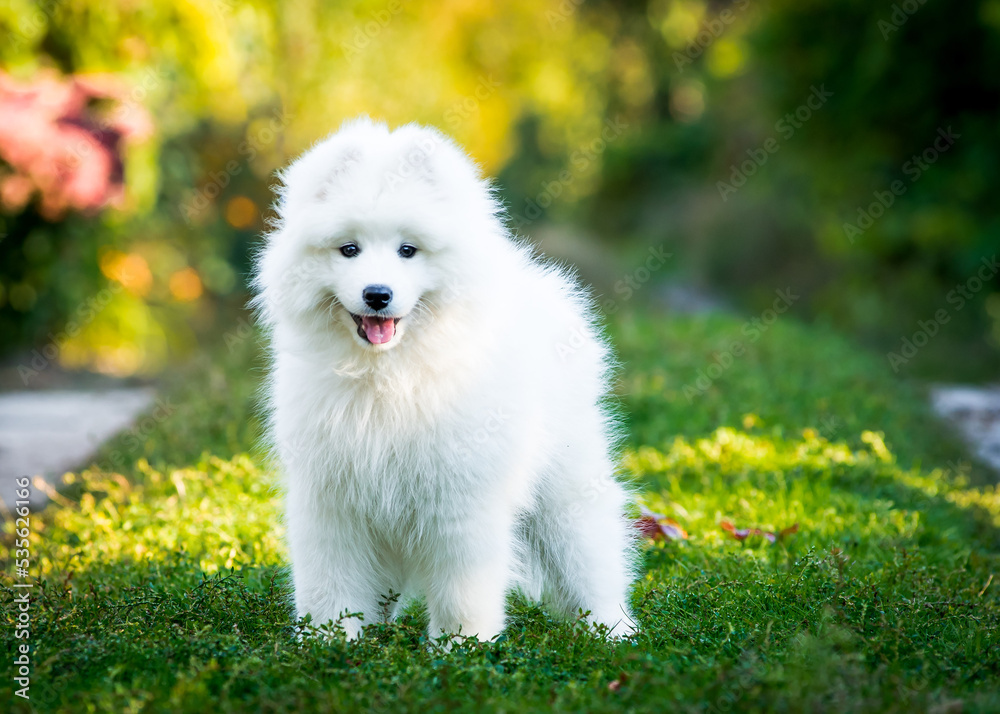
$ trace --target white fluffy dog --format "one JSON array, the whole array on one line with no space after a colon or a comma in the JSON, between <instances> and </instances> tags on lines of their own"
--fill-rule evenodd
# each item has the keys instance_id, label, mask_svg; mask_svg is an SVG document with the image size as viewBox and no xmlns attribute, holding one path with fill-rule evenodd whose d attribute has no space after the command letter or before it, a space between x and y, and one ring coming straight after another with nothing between
<instances>
[{"instance_id":1,"label":"white fluffy dog","mask_svg":"<svg viewBox=\"0 0 1000 714\"><path fill-rule=\"evenodd\" d=\"M296 610L319 624L359 611L369 620L380 617L389 591L426 597L432 636L445 632L491 639L505 627L505 596L512 587L570 616L582 609L617 636L633 631L626 599L633 571L633 535L625 514L629 494L613 477L614 422L603 408L610 357L595 328L588 299L564 272L539 262L507 233L491 190L464 153L435 130L409 125L390 132L384 125L357 119L295 161L284 173L278 221L258 259L256 306L270 332L274 364L270 385L271 435L287 481L286 514ZM358 617L342 620L350 638L361 633Z\"/></svg>"}]
</instances>

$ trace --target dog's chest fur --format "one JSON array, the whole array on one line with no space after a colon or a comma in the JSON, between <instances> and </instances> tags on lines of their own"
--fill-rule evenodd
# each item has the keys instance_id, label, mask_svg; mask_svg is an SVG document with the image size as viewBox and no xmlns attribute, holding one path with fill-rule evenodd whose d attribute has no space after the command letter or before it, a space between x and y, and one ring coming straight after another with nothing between
<instances>
[{"instance_id":1,"label":"dog's chest fur","mask_svg":"<svg viewBox=\"0 0 1000 714\"><path fill-rule=\"evenodd\" d=\"M310 490L316 499L341 512L346 510L378 523L432 514L437 518L456 518L473 503L496 497L518 504L527 500L530 475L521 473L509 455L530 453L541 447L543 435L529 415L515 413L513 406L500 400L485 406L482 399L468 397L477 390L475 384L457 384L453 390L423 388L418 382L406 385L374 383L366 379L339 378L321 388L305 389L278 411L279 445L295 487Z\"/></svg>"}]
</instances>

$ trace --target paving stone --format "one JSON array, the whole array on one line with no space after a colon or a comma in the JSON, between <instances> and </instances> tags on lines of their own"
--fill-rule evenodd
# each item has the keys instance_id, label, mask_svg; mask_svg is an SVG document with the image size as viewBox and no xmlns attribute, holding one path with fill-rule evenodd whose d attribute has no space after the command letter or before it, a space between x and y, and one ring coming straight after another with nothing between
<instances>
[{"instance_id":1,"label":"paving stone","mask_svg":"<svg viewBox=\"0 0 1000 714\"><path fill-rule=\"evenodd\" d=\"M124 388L90 391L66 390L10 392L0 394L0 498L8 507L14 501L15 478L25 476L43 476L49 484L57 484L65 472L76 469L88 460L102 443L130 425L152 403L155 392L152 388ZM40 507L47 499L41 491L33 487L32 507Z\"/></svg>"}]
</instances>

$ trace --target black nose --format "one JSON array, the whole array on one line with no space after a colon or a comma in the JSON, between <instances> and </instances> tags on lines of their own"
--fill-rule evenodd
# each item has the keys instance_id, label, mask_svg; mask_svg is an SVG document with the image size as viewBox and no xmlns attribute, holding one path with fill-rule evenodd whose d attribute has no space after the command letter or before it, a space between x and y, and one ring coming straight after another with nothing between
<instances>
[{"instance_id":1,"label":"black nose","mask_svg":"<svg viewBox=\"0 0 1000 714\"><path fill-rule=\"evenodd\" d=\"M386 307L392 299L392 291L388 286L382 285L369 285L363 289L362 296L364 301L367 306L376 311L380 310Z\"/></svg>"}]
</instances>

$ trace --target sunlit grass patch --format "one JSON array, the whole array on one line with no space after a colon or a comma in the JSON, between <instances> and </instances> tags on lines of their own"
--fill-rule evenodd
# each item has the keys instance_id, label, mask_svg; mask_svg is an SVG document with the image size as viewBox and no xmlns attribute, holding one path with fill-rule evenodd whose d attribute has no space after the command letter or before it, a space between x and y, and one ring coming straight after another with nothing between
<instances>
[{"instance_id":1,"label":"sunlit grass patch","mask_svg":"<svg viewBox=\"0 0 1000 714\"><path fill-rule=\"evenodd\" d=\"M866 432L858 440L868 447L856 451L843 442L834 444L808 429L798 441L776 434L750 434L722 427L709 437L690 441L678 436L666 452L647 446L625 454L624 465L646 488L653 487L644 499L651 509L671 516L691 534L691 541L725 545L735 539L719 527L722 521L779 532L795 524L800 527L786 541L824 548L849 545L854 548L910 547L933 541L954 558L958 553L948 546L965 547L975 514L963 515L957 503L988 503L993 489L968 491L948 483L949 476L940 470L929 473L901 468L878 434Z\"/></svg>"},{"instance_id":2,"label":"sunlit grass patch","mask_svg":"<svg viewBox=\"0 0 1000 714\"><path fill-rule=\"evenodd\" d=\"M135 466L142 477L134 485L117 474L89 470L68 480L81 491L77 507L47 510L38 544L43 549L42 574L49 575L117 563L123 566L168 558L181 551L206 574L246 566L272 566L284 563L283 529L280 517L280 499L270 478L245 454L226 460L209 456L191 467L166 473L155 470L143 459Z\"/></svg>"}]
</instances>

